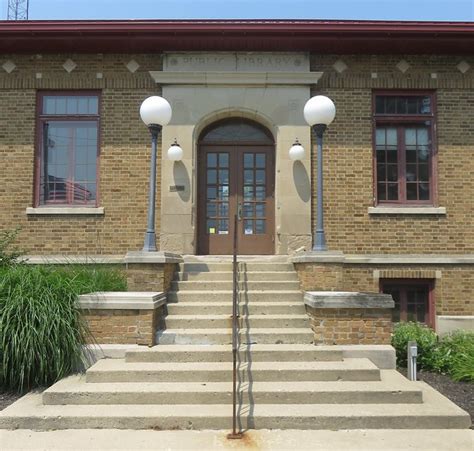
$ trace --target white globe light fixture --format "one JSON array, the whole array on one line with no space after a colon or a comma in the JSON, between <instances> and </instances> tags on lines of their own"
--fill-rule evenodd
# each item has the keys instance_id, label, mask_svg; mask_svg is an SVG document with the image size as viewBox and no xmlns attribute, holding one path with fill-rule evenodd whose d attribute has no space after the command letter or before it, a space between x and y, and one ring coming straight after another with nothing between
<instances>
[{"instance_id":1,"label":"white globe light fixture","mask_svg":"<svg viewBox=\"0 0 474 451\"><path fill-rule=\"evenodd\" d=\"M289 150L289 156L291 160L298 161L303 160L305 155L305 151L304 147L300 144L297 138L296 138L295 142Z\"/></svg>"},{"instance_id":2,"label":"white globe light fixture","mask_svg":"<svg viewBox=\"0 0 474 451\"><path fill-rule=\"evenodd\" d=\"M334 120L336 113L336 109L332 100L325 96L318 95L309 99L306 103L303 111L306 122L310 125L316 136L317 148L317 218L313 241L313 251L327 251L324 227L323 206L323 155L322 151L323 143L323 135L325 130Z\"/></svg>"},{"instance_id":3,"label":"white globe light fixture","mask_svg":"<svg viewBox=\"0 0 474 451\"><path fill-rule=\"evenodd\" d=\"M167 100L159 96L151 96L144 100L140 107L140 116L143 122L149 127L153 125L163 126L168 124L171 119L172 113L171 106Z\"/></svg>"},{"instance_id":4,"label":"white globe light fixture","mask_svg":"<svg viewBox=\"0 0 474 451\"><path fill-rule=\"evenodd\" d=\"M313 97L307 101L304 107L304 117L306 121L310 126L321 125L325 125L326 127L332 123L335 117L336 113L336 109L334 104L331 99L325 96L318 95Z\"/></svg>"},{"instance_id":5,"label":"white globe light fixture","mask_svg":"<svg viewBox=\"0 0 474 451\"><path fill-rule=\"evenodd\" d=\"M181 161L181 160L183 156L183 150L180 146L175 139L175 141L169 148L167 152L168 159L174 161Z\"/></svg>"},{"instance_id":6,"label":"white globe light fixture","mask_svg":"<svg viewBox=\"0 0 474 451\"><path fill-rule=\"evenodd\" d=\"M140 116L142 120L148 128L151 134L152 140L152 149L150 167L149 200L148 204L147 227L144 242L143 252L156 252L155 216L156 180L157 148L157 140L163 126L167 125L171 119L172 111L170 104L167 100L159 96L151 96L144 100L140 107Z\"/></svg>"}]
</instances>

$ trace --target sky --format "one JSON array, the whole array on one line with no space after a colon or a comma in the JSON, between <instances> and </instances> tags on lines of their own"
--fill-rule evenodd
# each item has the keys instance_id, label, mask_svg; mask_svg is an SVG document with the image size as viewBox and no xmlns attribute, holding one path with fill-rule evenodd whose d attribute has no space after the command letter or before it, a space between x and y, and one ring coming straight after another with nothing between
<instances>
[{"instance_id":1,"label":"sky","mask_svg":"<svg viewBox=\"0 0 474 451\"><path fill-rule=\"evenodd\" d=\"M331 19L378 20L427 20L474 21L474 0L29 0L29 20L76 19L243 19L261 18L274 19ZM2 19L6 19L8 0L0 0Z\"/></svg>"}]
</instances>

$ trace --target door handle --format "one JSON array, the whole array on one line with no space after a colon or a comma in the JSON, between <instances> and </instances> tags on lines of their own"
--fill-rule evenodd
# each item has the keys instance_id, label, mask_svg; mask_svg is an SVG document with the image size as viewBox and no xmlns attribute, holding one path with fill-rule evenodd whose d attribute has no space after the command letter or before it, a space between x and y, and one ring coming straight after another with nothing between
<instances>
[{"instance_id":1,"label":"door handle","mask_svg":"<svg viewBox=\"0 0 474 451\"><path fill-rule=\"evenodd\" d=\"M242 217L242 202L238 202L238 207L237 212L238 220L241 221Z\"/></svg>"}]
</instances>

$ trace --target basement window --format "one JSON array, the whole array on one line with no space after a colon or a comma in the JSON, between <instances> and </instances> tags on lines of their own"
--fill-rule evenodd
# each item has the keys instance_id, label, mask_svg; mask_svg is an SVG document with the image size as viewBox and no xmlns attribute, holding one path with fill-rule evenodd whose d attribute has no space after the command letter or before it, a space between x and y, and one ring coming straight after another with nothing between
<instances>
[{"instance_id":1,"label":"basement window","mask_svg":"<svg viewBox=\"0 0 474 451\"><path fill-rule=\"evenodd\" d=\"M386 294L391 294L396 306L392 311L392 318L393 322L404 322L411 321L424 323L434 328L434 305L433 301L434 289L434 284L432 280L416 279L385 279L381 281L381 291Z\"/></svg>"}]
</instances>

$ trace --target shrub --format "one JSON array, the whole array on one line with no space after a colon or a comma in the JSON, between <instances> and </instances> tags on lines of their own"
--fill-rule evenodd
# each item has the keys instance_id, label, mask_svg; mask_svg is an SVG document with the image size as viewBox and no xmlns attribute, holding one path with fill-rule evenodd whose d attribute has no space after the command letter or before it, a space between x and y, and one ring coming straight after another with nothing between
<instances>
[{"instance_id":1,"label":"shrub","mask_svg":"<svg viewBox=\"0 0 474 451\"><path fill-rule=\"evenodd\" d=\"M120 272L109 268L82 265L66 267L35 266L23 264L0 268L0 384L5 388L22 392L37 386L47 386L80 368L85 357L83 344L93 340L77 304L77 295L85 292L126 289L126 284Z\"/></svg>"},{"instance_id":2,"label":"shrub","mask_svg":"<svg viewBox=\"0 0 474 451\"><path fill-rule=\"evenodd\" d=\"M459 380L474 381L474 332L457 331L443 337L440 344L440 349L445 357L444 360L445 365L442 369L442 371L448 373L455 380Z\"/></svg>"},{"instance_id":3,"label":"shrub","mask_svg":"<svg viewBox=\"0 0 474 451\"><path fill-rule=\"evenodd\" d=\"M398 366L407 367L407 346L409 341L416 341L418 348L418 358L417 360L419 369L431 370L436 367L438 355L436 351L438 343L438 337L434 331L426 326L419 323L411 322L399 323L395 325L392 337L392 345L396 351L397 362Z\"/></svg>"}]
</instances>

